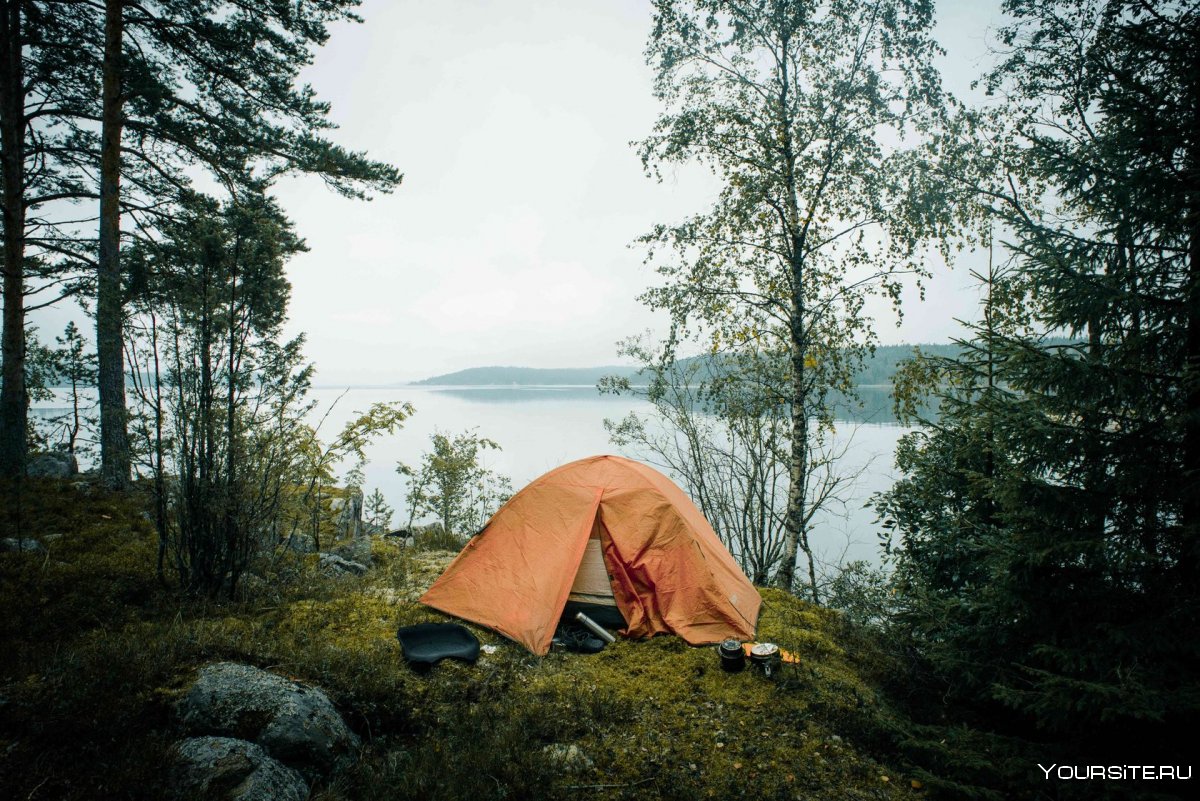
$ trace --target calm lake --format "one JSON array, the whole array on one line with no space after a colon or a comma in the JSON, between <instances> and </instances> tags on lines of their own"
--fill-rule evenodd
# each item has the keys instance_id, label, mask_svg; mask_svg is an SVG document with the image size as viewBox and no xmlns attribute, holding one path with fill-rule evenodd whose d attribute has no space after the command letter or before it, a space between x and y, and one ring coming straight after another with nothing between
<instances>
[{"instance_id":1,"label":"calm lake","mask_svg":"<svg viewBox=\"0 0 1200 801\"><path fill-rule=\"evenodd\" d=\"M410 386L395 388L314 389L323 410L336 400L337 404L322 428L323 439L329 439L356 413L379 401L408 401L417 409L402 431L381 439L368 450L370 461L366 471L366 492L378 487L397 512L396 522L407 520L403 478L394 471L398 460L416 467L434 431L455 434L473 428L503 448L485 453L485 465L511 478L515 490L562 463L597 454L617 453L639 459L639 454L619 450L609 442L603 419L620 419L632 411L644 414L651 410L650 404L636 399L599 394L593 386L565 387L454 387ZM850 442L844 461L847 472L864 470L845 503L821 517L812 544L823 562L856 559L878 560L879 549L874 511L862 507L873 493L887 489L894 480L893 454L897 440L906 430L895 422L887 389L863 388L864 407L837 424L838 443Z\"/></svg>"},{"instance_id":2,"label":"calm lake","mask_svg":"<svg viewBox=\"0 0 1200 801\"><path fill-rule=\"evenodd\" d=\"M380 438L367 450L366 493L378 488L396 510L395 524L406 522L405 481L395 470L398 461L416 467L434 432L456 434L471 429L499 443L503 450L485 452L485 465L509 477L516 489L564 462L602 453L617 453L639 459L639 453L622 452L610 443L603 425L604 418L619 419L631 412L647 413L651 406L643 400L599 394L593 386L553 387L460 387L404 386L400 387L316 388L310 396L319 403L312 416L314 425L328 412L320 431L322 440L330 441L348 421L377 401L409 401L417 411L398 433ZM846 472L863 471L844 504L822 515L811 539L820 560L829 563L853 559L879 560L878 531L873 511L863 506L874 493L887 489L894 480L893 452L898 438L907 430L895 422L886 388L862 388L863 407L841 415L836 434L838 444L850 442L844 460ZM62 412L67 400L60 390L57 400L37 403L31 413L42 418Z\"/></svg>"}]
</instances>

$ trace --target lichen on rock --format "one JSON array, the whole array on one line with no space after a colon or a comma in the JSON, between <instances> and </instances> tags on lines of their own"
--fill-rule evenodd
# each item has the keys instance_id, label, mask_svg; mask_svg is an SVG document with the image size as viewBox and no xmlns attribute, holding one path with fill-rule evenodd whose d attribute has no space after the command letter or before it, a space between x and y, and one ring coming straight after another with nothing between
<instances>
[{"instance_id":1,"label":"lichen on rock","mask_svg":"<svg viewBox=\"0 0 1200 801\"><path fill-rule=\"evenodd\" d=\"M189 734L235 737L258 743L275 758L296 768L309 777L324 774L349 761L360 743L357 736L349 729L324 692L251 666L233 663L215 663L202 669L197 680L178 705L177 711L180 722Z\"/></svg>"},{"instance_id":2,"label":"lichen on rock","mask_svg":"<svg viewBox=\"0 0 1200 801\"><path fill-rule=\"evenodd\" d=\"M310 789L299 772L278 762L256 744L228 737L196 737L182 741L177 748L177 759L172 776L171 790L176 797L182 799L202 798L217 801L304 801Z\"/></svg>"}]
</instances>

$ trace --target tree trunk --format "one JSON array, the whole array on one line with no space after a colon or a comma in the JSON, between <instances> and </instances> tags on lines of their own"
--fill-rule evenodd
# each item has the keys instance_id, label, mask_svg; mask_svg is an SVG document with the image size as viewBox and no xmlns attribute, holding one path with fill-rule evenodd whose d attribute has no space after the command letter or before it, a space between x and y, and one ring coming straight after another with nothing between
<instances>
[{"instance_id":1,"label":"tree trunk","mask_svg":"<svg viewBox=\"0 0 1200 801\"><path fill-rule=\"evenodd\" d=\"M1184 586L1195 586L1200 574L1200 141L1196 140L1200 127L1200 75L1193 69L1190 88L1191 104L1190 144L1188 151L1184 206L1187 210L1188 260L1185 282L1185 313L1187 337L1183 373L1186 402L1184 424L1182 471L1183 477L1181 520L1184 538L1180 565Z\"/></svg>"},{"instance_id":2,"label":"tree trunk","mask_svg":"<svg viewBox=\"0 0 1200 801\"><path fill-rule=\"evenodd\" d=\"M166 584L164 565L168 550L166 511L163 424L164 418L161 389L162 381L160 366L157 318L152 311L150 315L151 335L151 346L153 355L154 438L155 523L158 536L158 547L157 570L159 581L165 588Z\"/></svg>"},{"instance_id":3,"label":"tree trunk","mask_svg":"<svg viewBox=\"0 0 1200 801\"><path fill-rule=\"evenodd\" d=\"M1183 374L1186 400L1183 447L1183 483L1181 520L1184 536L1184 547L1181 556L1181 567L1185 582L1193 586L1200 572L1200 185L1200 153L1193 152L1190 212L1188 265L1185 286L1187 344ZM1195 116L1200 119L1200 107Z\"/></svg>"},{"instance_id":4,"label":"tree trunk","mask_svg":"<svg viewBox=\"0 0 1200 801\"><path fill-rule=\"evenodd\" d=\"M22 62L21 1L7 0L0 15L0 145L2 152L0 175L2 180L3 260L2 383L0 387L0 477L18 477L24 474L27 449L27 403L25 381L24 287L23 276L25 240L24 177L24 80Z\"/></svg>"},{"instance_id":5,"label":"tree trunk","mask_svg":"<svg viewBox=\"0 0 1200 801\"><path fill-rule=\"evenodd\" d=\"M789 471L789 487L785 520L785 543L783 559L778 575L780 587L790 592L794 591L796 560L801 547L808 558L811 598L819 604L812 555L806 529L806 490L809 467L808 396L805 377L808 333L805 320L804 271L806 224L801 222L800 203L797 196L796 155L791 135L788 62L784 59L780 61L779 121L781 140L780 158L785 170L788 239L790 248L791 304L789 324L791 360L792 364L791 413L792 432ZM789 43L786 34L780 42L780 52L787 52Z\"/></svg>"},{"instance_id":6,"label":"tree trunk","mask_svg":"<svg viewBox=\"0 0 1200 801\"><path fill-rule=\"evenodd\" d=\"M123 357L123 306L120 265L120 179L123 102L121 82L121 55L123 19L123 0L105 0L105 48L103 61L99 247L96 319L97 325L98 387L100 410L101 480L110 488L124 488L130 479L130 454L127 430Z\"/></svg>"},{"instance_id":7,"label":"tree trunk","mask_svg":"<svg viewBox=\"0 0 1200 801\"><path fill-rule=\"evenodd\" d=\"M791 329L792 385L791 397L792 433L789 472L789 487L785 520L785 545L782 563L778 574L780 587L790 592L794 590L796 562L802 544L808 559L813 601L818 601L812 562L805 529L806 507L806 488L808 468L808 433L807 394L805 386L805 336L803 313L804 302L799 290L803 268L797 264L794 268L795 289L792 306Z\"/></svg>"}]
</instances>

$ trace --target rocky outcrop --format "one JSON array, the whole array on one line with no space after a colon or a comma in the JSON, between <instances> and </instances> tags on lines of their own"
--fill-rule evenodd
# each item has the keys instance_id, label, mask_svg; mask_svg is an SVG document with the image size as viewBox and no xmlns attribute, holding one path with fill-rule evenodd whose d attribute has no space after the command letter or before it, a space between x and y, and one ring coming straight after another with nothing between
<instances>
[{"instance_id":1,"label":"rocky outcrop","mask_svg":"<svg viewBox=\"0 0 1200 801\"><path fill-rule=\"evenodd\" d=\"M348 492L345 499L337 499L344 501L336 506L331 505L331 510L340 510L337 520L337 530L341 536L354 538L363 536L363 522L362 518L363 502L363 496L362 491L356 488L351 488Z\"/></svg>"},{"instance_id":2,"label":"rocky outcrop","mask_svg":"<svg viewBox=\"0 0 1200 801\"><path fill-rule=\"evenodd\" d=\"M202 669L196 682L177 706L178 717L187 734L238 738L257 743L274 758L298 770L310 779L328 773L353 759L359 743L357 736L348 728L324 692L251 666L232 663L216 663Z\"/></svg>"},{"instance_id":3,"label":"rocky outcrop","mask_svg":"<svg viewBox=\"0 0 1200 801\"><path fill-rule=\"evenodd\" d=\"M302 554L313 553L317 551L316 544L312 537L306 534L295 533L284 540L284 544L287 549L293 552Z\"/></svg>"},{"instance_id":4,"label":"rocky outcrop","mask_svg":"<svg viewBox=\"0 0 1200 801\"><path fill-rule=\"evenodd\" d=\"M352 575L363 575L368 569L366 565L342 557L334 553L320 553L318 559L319 569L327 575L338 577Z\"/></svg>"},{"instance_id":5,"label":"rocky outcrop","mask_svg":"<svg viewBox=\"0 0 1200 801\"><path fill-rule=\"evenodd\" d=\"M78 464L76 458L73 454L61 452L47 452L33 455L27 460L26 473L29 477L66 479L78 474Z\"/></svg>"},{"instance_id":6,"label":"rocky outcrop","mask_svg":"<svg viewBox=\"0 0 1200 801\"><path fill-rule=\"evenodd\" d=\"M371 537L364 535L339 543L329 548L328 552L344 559L364 565L370 566L373 559L371 548L372 544Z\"/></svg>"},{"instance_id":7,"label":"rocky outcrop","mask_svg":"<svg viewBox=\"0 0 1200 801\"><path fill-rule=\"evenodd\" d=\"M308 797L309 787L299 772L283 765L254 743L226 737L197 737L182 741L176 748L177 759L172 773L171 790L178 799L210 799L214 801L303 801Z\"/></svg>"}]
</instances>

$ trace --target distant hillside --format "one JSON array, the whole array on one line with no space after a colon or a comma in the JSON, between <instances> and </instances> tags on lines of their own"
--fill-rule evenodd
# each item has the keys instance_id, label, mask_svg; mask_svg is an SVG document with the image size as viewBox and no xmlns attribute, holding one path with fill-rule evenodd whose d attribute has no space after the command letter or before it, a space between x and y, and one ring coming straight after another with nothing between
<instances>
[{"instance_id":1,"label":"distant hillside","mask_svg":"<svg viewBox=\"0 0 1200 801\"><path fill-rule=\"evenodd\" d=\"M421 385L464 386L516 385L527 386L567 385L595 385L602 377L612 375L632 377L638 372L636 367L607 366L583 368L539 368L491 366L466 369L425 379L413 383Z\"/></svg>"},{"instance_id":2,"label":"distant hillside","mask_svg":"<svg viewBox=\"0 0 1200 801\"><path fill-rule=\"evenodd\" d=\"M611 366L580 368L540 368L491 366L466 369L413 382L420 385L461 386L532 386L563 385L594 386L603 376L636 377L639 368L627 366ZM951 357L958 353L959 347L953 344L923 344L918 346L903 344L878 347L873 358L869 358L857 375L856 382L861 385L888 385L899 363L912 356L914 347L919 347L927 355Z\"/></svg>"},{"instance_id":3,"label":"distant hillside","mask_svg":"<svg viewBox=\"0 0 1200 801\"><path fill-rule=\"evenodd\" d=\"M954 357L960 352L960 346L952 343L924 344L916 345L908 344L877 346L874 356L866 360L863 366L856 375L855 380L856 385L887 385L891 383L892 377L901 362L913 358L914 348L919 348L924 355L938 357Z\"/></svg>"}]
</instances>

